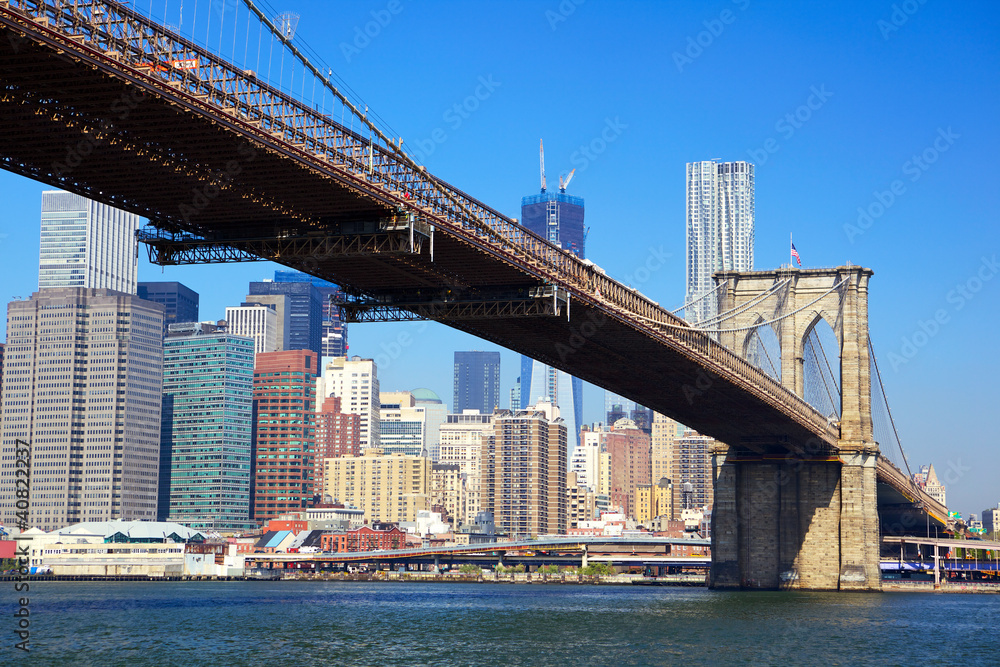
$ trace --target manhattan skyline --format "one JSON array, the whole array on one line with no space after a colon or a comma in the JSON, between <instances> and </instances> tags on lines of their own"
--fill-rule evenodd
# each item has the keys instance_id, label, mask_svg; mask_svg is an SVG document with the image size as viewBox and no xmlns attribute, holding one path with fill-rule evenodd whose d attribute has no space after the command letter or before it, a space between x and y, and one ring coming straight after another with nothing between
<instances>
[{"instance_id":1,"label":"manhattan skyline","mask_svg":"<svg viewBox=\"0 0 1000 667\"><path fill-rule=\"evenodd\" d=\"M1000 61L996 39L998 13L992 6L918 5L914 13L895 16L894 3L844 3L834 7L766 8L745 0L737 2L620 5L537 3L463 8L450 4L403 8L361 49L354 36L384 5L373 3L329 10L323 2L289 2L286 7L304 16L298 32L397 131L430 171L514 218L522 195L537 187L537 137L546 137L550 182L576 168L569 192L588 200L588 257L610 274L672 309L684 303L684 164L704 159L745 160L756 164L756 268L773 268L788 262L788 235L792 232L805 268L857 263L875 269L871 287L871 336L911 468L934 462L954 508L968 514L996 504L999 459L988 414L997 394L990 381L1000 364L989 351L998 317L1000 231L996 228L997 192L980 160L1000 143L992 117L998 92L989 80ZM427 387L448 398L454 350L501 349L434 323L352 325L349 354L389 360L378 371L385 390ZM0 217L0 259L4 266L3 299L26 298L36 289L41 191L51 187L2 172L0 186L6 205ZM201 294L201 319L218 319L244 299L249 281L272 277L275 264L152 268L140 250L139 280L178 280ZM588 387L584 422L603 421L601 392ZM516 354L503 350L501 389L505 396L517 374Z\"/></svg>"}]
</instances>

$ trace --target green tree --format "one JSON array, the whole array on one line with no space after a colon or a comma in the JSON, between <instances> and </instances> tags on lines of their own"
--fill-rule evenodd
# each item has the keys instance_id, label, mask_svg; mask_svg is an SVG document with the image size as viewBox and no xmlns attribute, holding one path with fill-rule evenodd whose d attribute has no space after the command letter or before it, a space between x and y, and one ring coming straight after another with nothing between
<instances>
[{"instance_id":1,"label":"green tree","mask_svg":"<svg viewBox=\"0 0 1000 667\"><path fill-rule=\"evenodd\" d=\"M591 576L612 575L616 573L614 566L610 563L605 562L589 563L586 567L580 569L580 573L586 575Z\"/></svg>"}]
</instances>

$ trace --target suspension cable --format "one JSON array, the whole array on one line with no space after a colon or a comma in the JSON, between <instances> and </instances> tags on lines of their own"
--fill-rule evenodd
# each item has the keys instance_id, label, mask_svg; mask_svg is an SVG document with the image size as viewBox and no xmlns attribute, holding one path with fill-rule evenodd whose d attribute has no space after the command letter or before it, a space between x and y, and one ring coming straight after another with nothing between
<instances>
[{"instance_id":1,"label":"suspension cable","mask_svg":"<svg viewBox=\"0 0 1000 667\"><path fill-rule=\"evenodd\" d=\"M845 278L812 301L795 310L768 321L759 322L748 326L724 329L703 329L691 327L690 325L679 325L671 324L636 314L630 314L630 316L650 322L660 327L672 329L685 330L694 330L703 333L726 333L739 332L751 330L761 326L773 324L805 310L817 303L834 291L838 289L849 280Z\"/></svg>"},{"instance_id":2,"label":"suspension cable","mask_svg":"<svg viewBox=\"0 0 1000 667\"><path fill-rule=\"evenodd\" d=\"M787 285L790 281L790 278L774 284L766 290L745 303L713 317L697 323L695 326L700 329L704 326L729 319L751 308L769 297L779 289Z\"/></svg>"},{"instance_id":3,"label":"suspension cable","mask_svg":"<svg viewBox=\"0 0 1000 667\"><path fill-rule=\"evenodd\" d=\"M728 280L717 285L714 289L691 301L671 311L671 314L675 314L679 311L684 310L697 303L707 298L728 284Z\"/></svg>"},{"instance_id":4,"label":"suspension cable","mask_svg":"<svg viewBox=\"0 0 1000 667\"><path fill-rule=\"evenodd\" d=\"M352 131L354 117L369 128L370 132L379 138L383 145L401 161L412 169L413 176L432 186L435 190L434 195L443 196L467 216L467 220L484 233L505 243L508 239L472 211L467 203L454 194L449 187L445 187L440 179L428 173L411 157L402 148L402 143L388 137L369 119L367 110L363 113L297 48L251 0L242 0L246 5L281 43L285 45L298 60L324 84L343 105L351 110ZM498 214L496 215L506 222L512 222L511 218ZM369 158L373 160L373 153Z\"/></svg>"},{"instance_id":5,"label":"suspension cable","mask_svg":"<svg viewBox=\"0 0 1000 667\"><path fill-rule=\"evenodd\" d=\"M772 377L780 381L781 374L779 368L777 368L771 358L766 346L760 336L759 332L755 332L758 346L762 349L767 360L772 370ZM779 352L780 350L780 341L779 343Z\"/></svg>"},{"instance_id":6,"label":"suspension cable","mask_svg":"<svg viewBox=\"0 0 1000 667\"><path fill-rule=\"evenodd\" d=\"M870 338L869 337L868 344L869 353L875 369L880 389L894 435L909 478L912 485L916 488L916 484L913 478L912 473L909 467L907 458L903 449L887 398L874 351Z\"/></svg>"},{"instance_id":7,"label":"suspension cable","mask_svg":"<svg viewBox=\"0 0 1000 667\"><path fill-rule=\"evenodd\" d=\"M814 357L817 369L819 373L832 408L836 414L836 403L835 403L824 373L819 363L819 360L815 345L807 337L807 341ZM811 336L819 340L814 329Z\"/></svg>"},{"instance_id":8,"label":"suspension cable","mask_svg":"<svg viewBox=\"0 0 1000 667\"><path fill-rule=\"evenodd\" d=\"M815 336L816 341L819 345L821 351L831 378L837 390L837 394L841 394L841 389L837 382L837 379L830 364L829 357L826 353L820 337L817 333ZM815 333L815 326L812 331Z\"/></svg>"}]
</instances>

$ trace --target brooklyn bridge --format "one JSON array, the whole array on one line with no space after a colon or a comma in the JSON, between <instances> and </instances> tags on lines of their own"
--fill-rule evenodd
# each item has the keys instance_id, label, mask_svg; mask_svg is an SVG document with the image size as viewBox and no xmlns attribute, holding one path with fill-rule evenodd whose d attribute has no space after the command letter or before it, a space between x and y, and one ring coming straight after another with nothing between
<instances>
[{"instance_id":1,"label":"brooklyn bridge","mask_svg":"<svg viewBox=\"0 0 1000 667\"><path fill-rule=\"evenodd\" d=\"M899 442L878 441L872 407L885 401L868 335L868 293L873 271L855 266L716 274L719 315L695 326L589 263L546 241L462 190L429 174L368 110L357 105L301 53L282 26L245 1L243 23L208 25L197 39L126 3L91 0L0 0L0 159L5 169L141 215L151 223L141 236L154 263L169 264L270 260L334 282L347 294L341 308L348 321L434 320L532 357L656 410L724 443L715 447L711 586L723 588L879 589L879 540L931 522L943 528L948 510L912 484ZM832 367L816 353L816 327L829 327L837 342ZM821 409L808 399L820 386L830 399Z\"/></svg>"}]
</instances>

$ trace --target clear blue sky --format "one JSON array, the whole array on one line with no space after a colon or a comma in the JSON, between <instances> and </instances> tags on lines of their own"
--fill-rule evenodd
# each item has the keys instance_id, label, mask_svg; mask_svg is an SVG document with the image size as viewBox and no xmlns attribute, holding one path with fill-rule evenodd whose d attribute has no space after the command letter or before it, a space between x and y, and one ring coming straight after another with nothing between
<instances>
[{"instance_id":1,"label":"clear blue sky","mask_svg":"<svg viewBox=\"0 0 1000 667\"><path fill-rule=\"evenodd\" d=\"M994 418L1000 362L994 348L1000 321L998 186L985 160L1000 153L997 128L1000 16L994 3L899 2L767 3L757 0L686 2L386 2L339 3L271 0L272 6L300 13L299 35L412 147L424 148L427 168L510 216L519 216L519 197L538 191L537 140L545 138L549 182L576 167L571 193L586 198L587 256L662 304L681 305L684 287L684 166L687 161L748 159L756 163L756 268L771 268L788 261L790 232L806 267L836 266L848 261L873 268L870 310L871 334L911 465L934 462L954 510L978 513L1000 501L1000 458ZM429 387L451 403L453 350L498 348L437 325L351 325L351 354L376 357L406 332L412 341L379 373L383 390ZM1 300L28 296L36 287L41 185L2 171L0 224ZM272 276L271 264L159 268L142 263L140 280L179 280L201 293L202 318L219 318L245 295L248 281ZM644 283L634 276L652 252L669 253L669 260ZM587 391L586 422L603 420L603 391ZM503 391L507 392L518 372L516 354L503 353ZM374 17L384 19L367 45L354 39ZM478 90L483 98L465 118L452 111ZM614 139L587 157L581 150L603 134ZM872 216L859 222L859 206Z\"/></svg>"}]
</instances>

